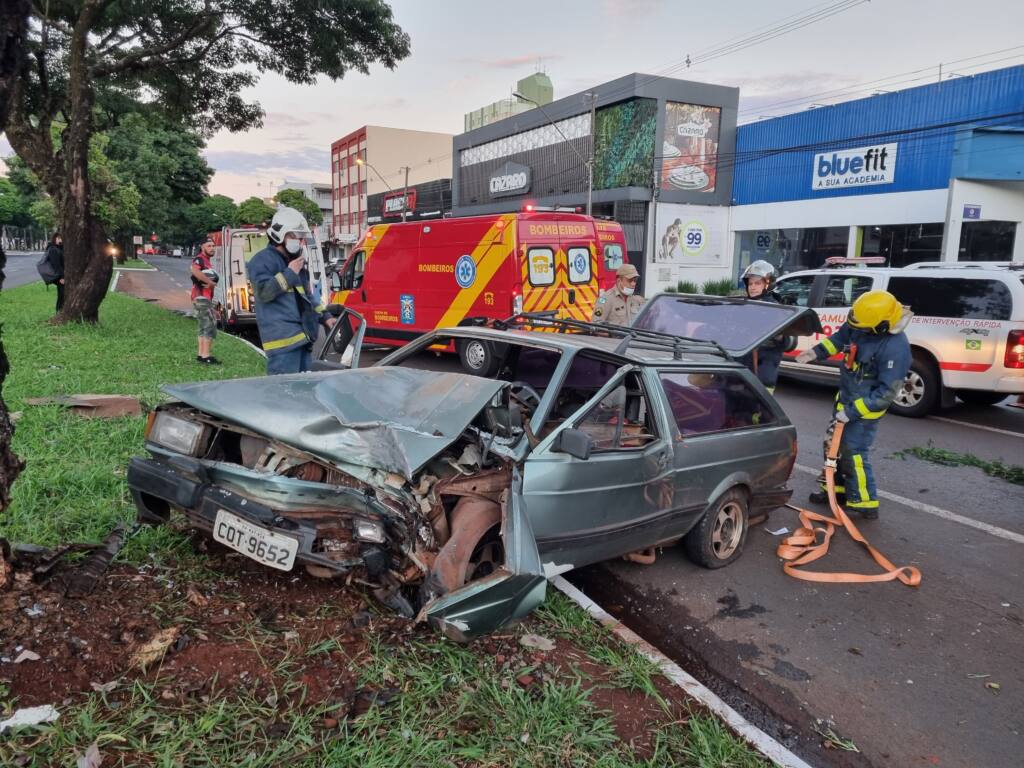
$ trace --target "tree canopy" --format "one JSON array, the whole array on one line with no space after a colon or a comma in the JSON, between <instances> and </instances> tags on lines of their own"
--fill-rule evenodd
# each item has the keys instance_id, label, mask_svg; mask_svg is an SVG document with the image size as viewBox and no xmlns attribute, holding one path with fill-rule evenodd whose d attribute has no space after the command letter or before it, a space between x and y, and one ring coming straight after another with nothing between
<instances>
[{"instance_id":1,"label":"tree canopy","mask_svg":"<svg viewBox=\"0 0 1024 768\"><path fill-rule=\"evenodd\" d=\"M275 199L280 204L294 208L303 214L307 222L310 226L317 226L323 223L323 213L319 206L313 201L306 197L301 191L294 189L285 189L278 192Z\"/></svg>"},{"instance_id":2,"label":"tree canopy","mask_svg":"<svg viewBox=\"0 0 1024 768\"><path fill-rule=\"evenodd\" d=\"M269 223L274 214L275 209L263 201L261 198L253 196L245 200L239 204L237 214L237 224L243 224L258 225L265 222Z\"/></svg>"},{"instance_id":3,"label":"tree canopy","mask_svg":"<svg viewBox=\"0 0 1024 768\"><path fill-rule=\"evenodd\" d=\"M68 291L61 319L96 321L112 267L103 254L104 223L93 209L93 181L89 166L92 134L113 128L115 116L144 108L159 112L169 120L198 127L200 134L212 133L214 126L235 131L261 126L263 111L259 104L243 98L242 91L257 84L260 74L274 72L295 83L313 84L320 75L336 81L352 70L366 74L374 62L392 68L411 51L408 36L394 21L390 7L382 0L196 0L54 0L33 5L26 45L29 54L14 84L7 135L13 147L39 178L52 200L65 241L65 269ZM53 141L52 128L60 122L60 145Z\"/></svg>"}]
</instances>

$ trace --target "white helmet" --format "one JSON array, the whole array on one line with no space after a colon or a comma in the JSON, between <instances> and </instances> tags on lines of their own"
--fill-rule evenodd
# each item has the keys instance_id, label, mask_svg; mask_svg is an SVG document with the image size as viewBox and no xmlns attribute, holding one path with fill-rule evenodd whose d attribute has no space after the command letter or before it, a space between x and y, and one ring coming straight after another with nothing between
<instances>
[{"instance_id":1,"label":"white helmet","mask_svg":"<svg viewBox=\"0 0 1024 768\"><path fill-rule=\"evenodd\" d=\"M760 277L765 279L770 288L776 277L776 271L774 266L769 262L765 260L757 260L748 265L741 278L744 283L750 277Z\"/></svg>"},{"instance_id":2,"label":"white helmet","mask_svg":"<svg viewBox=\"0 0 1024 768\"><path fill-rule=\"evenodd\" d=\"M283 242L286 235L290 232L306 237L310 232L309 226L301 213L295 209L287 206L280 206L274 215L271 223L267 230L267 236L272 243L279 244Z\"/></svg>"}]
</instances>

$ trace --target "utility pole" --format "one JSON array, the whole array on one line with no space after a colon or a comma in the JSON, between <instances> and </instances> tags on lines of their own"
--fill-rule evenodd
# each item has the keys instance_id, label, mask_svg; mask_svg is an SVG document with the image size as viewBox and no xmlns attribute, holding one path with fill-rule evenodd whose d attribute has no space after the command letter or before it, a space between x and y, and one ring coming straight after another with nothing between
<instances>
[{"instance_id":1,"label":"utility pole","mask_svg":"<svg viewBox=\"0 0 1024 768\"><path fill-rule=\"evenodd\" d=\"M587 163L587 171L588 175L587 184L587 203L586 212L588 216L592 215L593 168L594 164L596 147L596 109L597 93L588 91L585 95L590 99L590 125L591 137L589 159Z\"/></svg>"},{"instance_id":2,"label":"utility pole","mask_svg":"<svg viewBox=\"0 0 1024 768\"><path fill-rule=\"evenodd\" d=\"M404 183L402 211L402 218L403 224L406 220L408 208L408 182L410 167L406 165L403 169L405 174Z\"/></svg>"}]
</instances>

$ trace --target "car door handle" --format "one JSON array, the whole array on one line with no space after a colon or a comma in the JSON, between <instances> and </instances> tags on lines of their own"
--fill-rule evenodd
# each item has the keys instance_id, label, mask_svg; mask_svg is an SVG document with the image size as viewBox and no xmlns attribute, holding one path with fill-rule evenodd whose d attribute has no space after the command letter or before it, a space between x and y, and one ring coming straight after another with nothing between
<instances>
[{"instance_id":1,"label":"car door handle","mask_svg":"<svg viewBox=\"0 0 1024 768\"><path fill-rule=\"evenodd\" d=\"M576 294L575 289L570 289L568 295L568 300L570 304L574 304L575 302L575 298Z\"/></svg>"},{"instance_id":2,"label":"car door handle","mask_svg":"<svg viewBox=\"0 0 1024 768\"><path fill-rule=\"evenodd\" d=\"M361 300L366 303L367 299L365 290L361 290Z\"/></svg>"}]
</instances>

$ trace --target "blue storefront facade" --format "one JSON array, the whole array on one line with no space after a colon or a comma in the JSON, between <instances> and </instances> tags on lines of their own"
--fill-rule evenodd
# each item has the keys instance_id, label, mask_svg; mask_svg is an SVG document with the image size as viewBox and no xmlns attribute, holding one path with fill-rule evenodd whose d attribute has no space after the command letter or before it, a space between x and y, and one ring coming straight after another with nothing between
<instances>
[{"instance_id":1,"label":"blue storefront facade","mask_svg":"<svg viewBox=\"0 0 1024 768\"><path fill-rule=\"evenodd\" d=\"M890 267L925 261L1024 261L1024 65L949 80L739 126L733 168L730 232L734 242L733 275L737 275L754 259L767 259L784 271L820 267L829 256L882 256Z\"/></svg>"}]
</instances>

